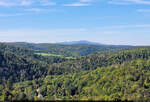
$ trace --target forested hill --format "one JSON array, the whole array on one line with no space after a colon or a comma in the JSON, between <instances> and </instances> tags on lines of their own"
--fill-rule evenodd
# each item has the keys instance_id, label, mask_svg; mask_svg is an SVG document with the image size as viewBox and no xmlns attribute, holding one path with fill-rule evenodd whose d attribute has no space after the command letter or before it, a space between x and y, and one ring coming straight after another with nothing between
<instances>
[{"instance_id":1,"label":"forested hill","mask_svg":"<svg viewBox=\"0 0 150 102\"><path fill-rule=\"evenodd\" d=\"M22 83L18 83L14 84L11 88L12 88L9 94L8 94L12 99L25 100L78 100L86 100L117 101L132 101L145 102L149 102L150 98L150 60L143 60L139 59L137 60L133 60L129 62L127 62L123 65L116 65L105 67L97 68L96 70L88 71L84 71L77 73L64 75L56 76L48 76L44 78L40 78L39 80L27 81ZM44 98L38 98L39 93ZM13 92L13 95L11 95L11 92Z\"/></svg>"},{"instance_id":2,"label":"forested hill","mask_svg":"<svg viewBox=\"0 0 150 102\"><path fill-rule=\"evenodd\" d=\"M112 62L118 59L124 59L124 63L122 64L118 63L104 67L97 67L95 70L81 71L77 73L71 73L60 75L49 75L46 77L41 78L28 81L21 82L12 84L9 80L6 85L0 85L0 100L97 100L114 101L118 100L127 101L144 101L148 102L150 99L150 58L149 54L150 50L148 49L137 49L133 51L131 51L119 52L116 56L112 55L113 60ZM118 54L123 54L121 53L126 53L126 55L124 56ZM127 60L126 62L124 58L129 58L128 62ZM133 53L138 50L138 51L140 51L135 54Z\"/></svg>"},{"instance_id":3,"label":"forested hill","mask_svg":"<svg viewBox=\"0 0 150 102\"><path fill-rule=\"evenodd\" d=\"M51 69L50 67L50 72L52 72L58 75L61 74L66 73L70 73L79 72L85 70L93 70L97 68L98 67L106 67L112 65L118 65L116 64L120 65L126 63L124 62L129 62L136 59L149 59L150 57L150 48L137 48L130 50L126 50L110 53L98 53L92 54L88 56L81 57L77 59L72 61L68 61L56 64L54 64L50 65Z\"/></svg>"},{"instance_id":4,"label":"forested hill","mask_svg":"<svg viewBox=\"0 0 150 102\"><path fill-rule=\"evenodd\" d=\"M79 40L81 41L74 41L64 42L60 42L56 44L68 45L81 44L96 45L105 45L100 43L94 42L92 42L84 40Z\"/></svg>"},{"instance_id":5,"label":"forested hill","mask_svg":"<svg viewBox=\"0 0 150 102\"><path fill-rule=\"evenodd\" d=\"M43 61L49 64L55 63L59 62L66 61L66 58L61 58L57 56L42 56L35 54L36 53L32 50L27 48L14 46L10 44L4 43L0 43L0 51L5 52L12 53L19 57L22 57L30 59L32 58L32 60L38 60Z\"/></svg>"},{"instance_id":6,"label":"forested hill","mask_svg":"<svg viewBox=\"0 0 150 102\"><path fill-rule=\"evenodd\" d=\"M64 57L52 56L44 56L35 54L35 52L26 48L13 46L9 44L4 43L0 43L0 101L7 100L21 100L25 99L30 100L38 100L42 99L43 100L72 99L72 100L77 99L84 99L82 100L88 99L111 100L149 100L150 94L150 76L150 47L140 47L112 52L99 52L91 54L87 56L80 56L73 59L69 59ZM39 93L40 94L42 98L38 98ZM38 88L40 91L36 92Z\"/></svg>"},{"instance_id":7,"label":"forested hill","mask_svg":"<svg viewBox=\"0 0 150 102\"><path fill-rule=\"evenodd\" d=\"M31 50L24 48L14 46L4 43L0 43L0 51L2 51L11 52L21 56L23 55L27 55L30 56L32 52Z\"/></svg>"},{"instance_id":8,"label":"forested hill","mask_svg":"<svg viewBox=\"0 0 150 102\"><path fill-rule=\"evenodd\" d=\"M81 44L65 45L60 44L56 44L42 43L37 44L33 43L26 43L22 42L18 42L16 43L9 43L9 44L19 47L21 47L30 49L36 53L46 53L55 54L67 56L86 56L95 52L104 52L108 51L106 52L119 51L117 50L132 48L132 46L125 46L117 45L119 46L115 45L97 45Z\"/></svg>"},{"instance_id":9,"label":"forested hill","mask_svg":"<svg viewBox=\"0 0 150 102\"><path fill-rule=\"evenodd\" d=\"M115 64L122 64L125 62L130 61L136 59L149 59L150 53L150 49L148 48L138 48L131 50L125 50L116 52L108 53L97 53L89 55L90 56L78 57L79 58L73 60L71 59L67 59L59 57L46 57L37 55L29 51L26 48L25 52L24 49L18 47L14 47L6 44L0 44L4 47L0 49L5 49L0 52L1 56L0 57L1 61L0 65L1 69L0 73L4 79L8 79L11 77L13 78L14 82L22 80L32 80L40 77L44 77L47 75L59 75L63 74L70 73L78 72L86 70L93 70L97 68L98 67L104 67ZM30 52L29 54L25 53L27 52ZM10 50L13 49L13 51ZM19 54L20 52L21 54L21 55Z\"/></svg>"},{"instance_id":10,"label":"forested hill","mask_svg":"<svg viewBox=\"0 0 150 102\"><path fill-rule=\"evenodd\" d=\"M54 63L58 63L70 60L71 59L67 59L58 57L50 56L46 57L34 54L33 52L27 49L24 49L19 47L15 47L4 43L0 43L0 76L0 83L1 83L9 79L13 82L28 80L29 80L41 77L43 76L43 77L47 75L47 71L49 67L49 65Z\"/></svg>"}]
</instances>

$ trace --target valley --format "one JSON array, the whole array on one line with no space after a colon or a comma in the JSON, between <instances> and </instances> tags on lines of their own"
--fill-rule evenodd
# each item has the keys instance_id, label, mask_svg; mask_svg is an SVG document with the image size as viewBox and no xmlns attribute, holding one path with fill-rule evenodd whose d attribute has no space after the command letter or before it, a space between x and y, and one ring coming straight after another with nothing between
<instances>
[{"instance_id":1,"label":"valley","mask_svg":"<svg viewBox=\"0 0 150 102\"><path fill-rule=\"evenodd\" d=\"M54 44L36 44L36 45L29 43L14 43L0 43L0 101L17 100L44 100L103 100L107 101L118 100L123 100L121 101L129 100L146 101L150 100L150 65L150 47L146 46L118 46L98 45L84 45L81 44L77 45L61 45L57 44L56 54L52 53L55 47L50 48ZM89 51L89 47L90 49L94 48L95 50L91 50L84 56L80 53ZM66 52L67 51L72 55L68 57L66 53L63 56L62 52ZM73 56L73 53L76 53L76 56ZM74 50L76 46L76 50Z\"/></svg>"}]
</instances>

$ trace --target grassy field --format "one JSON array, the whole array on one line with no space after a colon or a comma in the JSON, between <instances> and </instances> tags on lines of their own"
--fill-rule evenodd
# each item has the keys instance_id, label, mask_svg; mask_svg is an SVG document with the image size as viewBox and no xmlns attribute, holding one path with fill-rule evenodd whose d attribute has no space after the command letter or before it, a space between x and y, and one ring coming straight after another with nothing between
<instances>
[{"instance_id":1,"label":"grassy field","mask_svg":"<svg viewBox=\"0 0 150 102\"><path fill-rule=\"evenodd\" d=\"M35 53L35 54L43 56L53 56L60 57L68 59L77 59L75 57L71 57L70 55L70 57L66 57L62 55L53 54L47 53Z\"/></svg>"}]
</instances>

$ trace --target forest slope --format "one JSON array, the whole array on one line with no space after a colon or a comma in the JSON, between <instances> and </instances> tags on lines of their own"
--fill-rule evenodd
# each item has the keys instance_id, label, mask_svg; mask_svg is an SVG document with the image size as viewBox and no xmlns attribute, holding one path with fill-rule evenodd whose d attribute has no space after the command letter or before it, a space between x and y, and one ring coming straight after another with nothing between
<instances>
[{"instance_id":1,"label":"forest slope","mask_svg":"<svg viewBox=\"0 0 150 102\"><path fill-rule=\"evenodd\" d=\"M41 77L43 76L43 77L47 75L47 72L46 72L48 69L50 64L55 63L59 63L64 61L68 61L69 59L62 58L58 57L52 57L54 56L46 57L40 56L35 54L31 51L27 49L25 49L18 47L11 46L3 43L0 43L0 83L4 82L4 80L8 80L9 79L14 82L19 81L29 80Z\"/></svg>"},{"instance_id":2,"label":"forest slope","mask_svg":"<svg viewBox=\"0 0 150 102\"><path fill-rule=\"evenodd\" d=\"M150 94L150 68L150 47L144 47L136 48L128 50L123 50L115 52L111 52L95 53L87 56L79 57L73 60L58 57L54 57L50 56L46 57L37 55L32 51L24 48L16 47L7 44L1 43L0 46L0 100L20 100L24 99L33 100L38 100L37 94L38 95L37 89L39 89L42 95L44 100L65 99L70 99L75 100L73 99L104 100L149 100Z\"/></svg>"},{"instance_id":3,"label":"forest slope","mask_svg":"<svg viewBox=\"0 0 150 102\"><path fill-rule=\"evenodd\" d=\"M73 60L57 57L45 57L34 54L33 52L29 50L11 46L6 44L1 44L0 55L1 62L0 63L0 74L1 76L0 81L2 84L2 80L6 80L9 79L13 81L14 82L18 81L31 80L36 79L40 77L44 77L48 75L58 75L70 73L78 72L86 70L93 70L97 68L98 67L106 67L110 65L118 64L119 65L132 60L139 59L149 59L150 55L150 49L148 48L138 48L130 50L126 50L110 53L97 53L87 56L82 57L78 57L78 58Z\"/></svg>"},{"instance_id":4,"label":"forest slope","mask_svg":"<svg viewBox=\"0 0 150 102\"><path fill-rule=\"evenodd\" d=\"M77 73L64 75L54 76L47 76L47 77L36 80L13 84L13 88L11 86L9 91L7 91L8 95L4 98L11 98L15 100L17 99L20 100L73 100L106 100L104 101L120 100L125 101L123 100L146 101L150 100L150 60L146 60L136 59L138 60L133 60L129 62L127 62L123 65L114 65L106 67L98 68L96 70L90 71L84 71ZM38 98L37 96L39 91L43 98ZM2 93L6 93L2 86L1 87ZM39 90L37 93L37 89Z\"/></svg>"}]
</instances>

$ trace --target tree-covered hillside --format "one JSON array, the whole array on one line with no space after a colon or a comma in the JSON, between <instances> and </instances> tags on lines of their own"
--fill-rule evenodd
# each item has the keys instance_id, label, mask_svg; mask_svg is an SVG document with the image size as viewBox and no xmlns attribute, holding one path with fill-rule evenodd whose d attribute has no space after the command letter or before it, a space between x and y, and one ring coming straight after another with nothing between
<instances>
[{"instance_id":1,"label":"tree-covered hillside","mask_svg":"<svg viewBox=\"0 0 150 102\"><path fill-rule=\"evenodd\" d=\"M59 75L63 74L70 73L78 72L86 70L93 70L97 68L98 67L104 67L115 64L121 64L127 61L131 61L131 60L140 58L141 59L149 59L150 53L150 52L149 48L143 48L132 50L125 50L117 52L109 53L96 53L88 56L80 57L79 57L75 59L67 59L59 57L51 57L53 56L48 57L40 56L36 54L29 50L20 48L5 44L2 44L3 48L0 49L5 49L0 52L1 56L0 57L1 61L0 66L1 68L0 73L1 77L0 81L1 83L8 79L12 80L14 82L29 80L38 79L36 78L44 77L48 75Z\"/></svg>"},{"instance_id":2,"label":"tree-covered hillside","mask_svg":"<svg viewBox=\"0 0 150 102\"><path fill-rule=\"evenodd\" d=\"M53 64L50 65L49 74L52 73L56 73L54 74L59 75L65 73L70 73L79 72L85 70L93 70L97 68L98 67L107 67L107 66L119 64L119 65L124 63L127 62L137 59L149 59L150 57L150 48L135 48L137 49L130 50L126 50L110 53L98 53L92 54L88 56L77 58L76 60L70 61L66 61L61 63Z\"/></svg>"},{"instance_id":3,"label":"tree-covered hillside","mask_svg":"<svg viewBox=\"0 0 150 102\"><path fill-rule=\"evenodd\" d=\"M37 44L33 43L23 43L25 42L19 43L20 42L16 43L8 43L15 46L16 46L30 49L36 53L46 53L55 54L67 56L85 56L91 54L95 52L104 52L108 51L106 52L119 51L117 50L132 48L132 46L125 46L109 45L97 45L81 44L65 45L60 44L56 44L42 43Z\"/></svg>"},{"instance_id":4,"label":"tree-covered hillside","mask_svg":"<svg viewBox=\"0 0 150 102\"><path fill-rule=\"evenodd\" d=\"M46 57L37 55L32 52L32 51L25 49L8 45L3 43L1 43L0 46L0 83L4 82L4 81L9 79L13 82L20 81L28 80L32 80L36 78L43 77L47 75L47 72L50 64L63 62L65 61L72 60L70 59L63 58L51 56Z\"/></svg>"},{"instance_id":5,"label":"tree-covered hillside","mask_svg":"<svg viewBox=\"0 0 150 102\"><path fill-rule=\"evenodd\" d=\"M13 86L8 88L10 89L9 90L5 90L3 86L1 86L1 101L2 99L15 100L103 100L108 101L119 100L126 101L124 100L133 101L146 101L148 102L150 99L150 60L146 60L136 59L138 60L133 60L122 65L114 65L106 67L96 68L98 69L89 71L84 71L77 73L64 75L56 76L48 76L44 78L41 78L37 80L29 81L22 82L13 84ZM41 95L41 97L37 96Z\"/></svg>"},{"instance_id":6,"label":"tree-covered hillside","mask_svg":"<svg viewBox=\"0 0 150 102\"><path fill-rule=\"evenodd\" d=\"M65 57L53 56L44 56L36 54L32 49L25 48L13 46L9 44L4 43L0 43L0 101L15 100L60 100L58 99L65 100L127 100L146 101L150 100L150 47L139 47L126 50L122 50L113 52L107 51L109 52L99 52L91 54L87 56L80 56L73 59L69 59Z\"/></svg>"}]
</instances>

